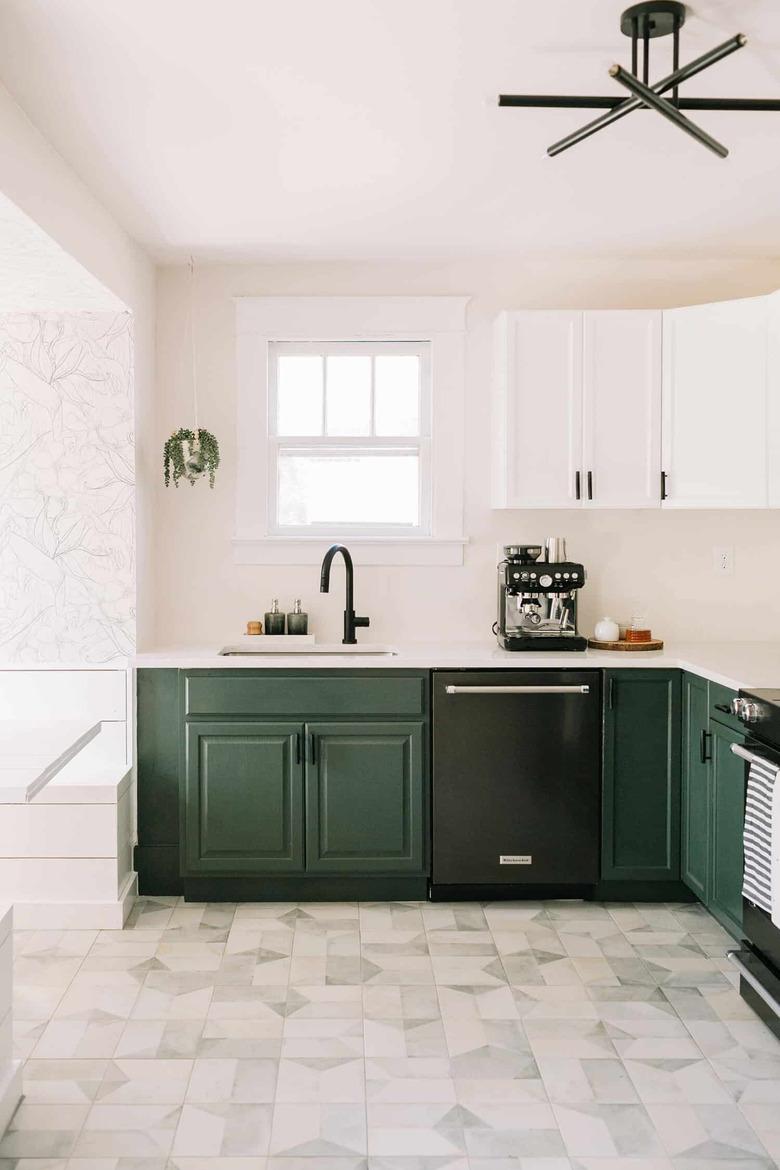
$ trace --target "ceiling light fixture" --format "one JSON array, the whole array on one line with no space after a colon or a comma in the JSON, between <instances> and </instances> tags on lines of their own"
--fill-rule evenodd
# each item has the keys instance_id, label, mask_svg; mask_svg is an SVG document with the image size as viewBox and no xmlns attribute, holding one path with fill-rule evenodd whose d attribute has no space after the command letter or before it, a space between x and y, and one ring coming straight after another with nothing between
<instances>
[{"instance_id":1,"label":"ceiling light fixture","mask_svg":"<svg viewBox=\"0 0 780 1170\"><path fill-rule=\"evenodd\" d=\"M679 48L680 30L686 19L686 5L675 0L651 0L631 6L622 13L620 31L631 39L632 59L630 72L616 63L608 73L629 91L632 96L524 95L499 95L498 105L504 107L567 108L603 109L607 112L548 147L547 155L555 156L637 109L653 109L723 159L728 155L728 150L683 114L682 110L743 111L780 111L780 100L768 99L685 98L678 95L679 85L748 44L744 34L738 34L684 66L679 65ZM652 86L649 81L651 38L672 35L672 72ZM640 43L642 50L642 77L638 76ZM671 90L671 101L662 96Z\"/></svg>"}]
</instances>

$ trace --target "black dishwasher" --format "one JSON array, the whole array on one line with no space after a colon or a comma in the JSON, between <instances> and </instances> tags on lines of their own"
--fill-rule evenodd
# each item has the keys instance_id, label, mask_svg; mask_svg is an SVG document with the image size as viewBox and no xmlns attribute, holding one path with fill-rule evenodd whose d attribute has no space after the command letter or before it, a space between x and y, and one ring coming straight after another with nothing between
<instances>
[{"instance_id":1,"label":"black dishwasher","mask_svg":"<svg viewBox=\"0 0 780 1170\"><path fill-rule=\"evenodd\" d=\"M562 670L494 671L434 671L433 682L433 831L432 898L484 896L586 896L599 880L601 771L601 679L598 671Z\"/></svg>"}]
</instances>

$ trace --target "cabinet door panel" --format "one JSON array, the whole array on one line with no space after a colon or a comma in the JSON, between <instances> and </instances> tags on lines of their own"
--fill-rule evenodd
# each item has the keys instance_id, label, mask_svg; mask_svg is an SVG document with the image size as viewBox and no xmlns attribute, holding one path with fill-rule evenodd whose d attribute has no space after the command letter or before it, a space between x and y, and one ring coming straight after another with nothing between
<instances>
[{"instance_id":1,"label":"cabinet door panel","mask_svg":"<svg viewBox=\"0 0 780 1170\"><path fill-rule=\"evenodd\" d=\"M576 497L576 475L581 469L581 412L582 312L532 311L502 314L498 327L496 427L497 464L496 507L579 507Z\"/></svg>"},{"instance_id":2,"label":"cabinet door panel","mask_svg":"<svg viewBox=\"0 0 780 1170\"><path fill-rule=\"evenodd\" d=\"M730 751L732 743L744 744L744 736L713 720L710 725L712 736L712 821L711 832L712 872L710 896L707 908L737 937L741 931L742 915L743 838L745 790L745 764Z\"/></svg>"},{"instance_id":3,"label":"cabinet door panel","mask_svg":"<svg viewBox=\"0 0 780 1170\"><path fill-rule=\"evenodd\" d=\"M680 837L679 832L680 730L680 677L677 671L621 669L607 672L605 697L602 877L606 880L673 880L679 878Z\"/></svg>"},{"instance_id":4,"label":"cabinet door panel","mask_svg":"<svg viewBox=\"0 0 780 1170\"><path fill-rule=\"evenodd\" d=\"M425 816L424 806L423 725L419 723L357 723L311 724L306 727L312 738L314 760L306 764L306 814L307 870L315 872L422 872L424 867L423 829Z\"/></svg>"},{"instance_id":5,"label":"cabinet door panel","mask_svg":"<svg viewBox=\"0 0 780 1170\"><path fill-rule=\"evenodd\" d=\"M585 507L617 508L660 507L661 437L661 312L630 311L585 312L583 344L583 502Z\"/></svg>"},{"instance_id":6,"label":"cabinet door panel","mask_svg":"<svg viewBox=\"0 0 780 1170\"><path fill-rule=\"evenodd\" d=\"M767 407L767 349L768 315L767 298L760 297L671 310L664 313L663 467L668 474L666 507L765 507L768 499L766 445Z\"/></svg>"},{"instance_id":7,"label":"cabinet door panel","mask_svg":"<svg viewBox=\"0 0 780 1170\"><path fill-rule=\"evenodd\" d=\"M302 766L297 759L300 724L233 723L229 721L186 725L185 796L184 809L186 849L185 862L188 874L303 872Z\"/></svg>"},{"instance_id":8,"label":"cabinet door panel","mask_svg":"<svg viewBox=\"0 0 780 1170\"><path fill-rule=\"evenodd\" d=\"M709 729L709 691L707 680L687 673L683 680L683 764L682 787L682 879L705 904L709 898L710 880L711 794L710 776L711 736Z\"/></svg>"}]
</instances>

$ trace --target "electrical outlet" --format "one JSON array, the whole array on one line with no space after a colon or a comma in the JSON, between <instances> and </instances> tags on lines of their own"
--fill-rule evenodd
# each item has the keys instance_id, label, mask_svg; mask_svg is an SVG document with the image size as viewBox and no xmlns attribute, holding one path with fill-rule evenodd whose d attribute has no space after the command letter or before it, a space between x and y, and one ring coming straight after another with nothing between
<instances>
[{"instance_id":1,"label":"electrical outlet","mask_svg":"<svg viewBox=\"0 0 780 1170\"><path fill-rule=\"evenodd\" d=\"M734 550L732 546L717 546L713 548L713 564L716 575L725 576L729 576L733 575L734 569Z\"/></svg>"}]
</instances>

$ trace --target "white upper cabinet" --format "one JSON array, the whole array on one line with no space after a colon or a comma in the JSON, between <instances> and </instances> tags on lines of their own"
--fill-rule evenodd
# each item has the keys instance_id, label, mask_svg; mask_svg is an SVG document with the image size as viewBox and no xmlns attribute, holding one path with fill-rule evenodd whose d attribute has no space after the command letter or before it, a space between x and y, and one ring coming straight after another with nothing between
<instances>
[{"instance_id":1,"label":"white upper cabinet","mask_svg":"<svg viewBox=\"0 0 780 1170\"><path fill-rule=\"evenodd\" d=\"M660 496L661 313L652 311L551 311L532 310L501 314L496 329L494 507L552 508L583 507L623 508L658 507Z\"/></svg>"},{"instance_id":2,"label":"white upper cabinet","mask_svg":"<svg viewBox=\"0 0 780 1170\"><path fill-rule=\"evenodd\" d=\"M578 311L533 311L501 313L496 328L494 423L494 506L506 508L567 508L577 503L577 482L581 483L582 386L582 313Z\"/></svg>"},{"instance_id":3,"label":"white upper cabinet","mask_svg":"<svg viewBox=\"0 0 780 1170\"><path fill-rule=\"evenodd\" d=\"M583 502L586 507L621 508L658 507L660 499L662 325L661 312L628 310L624 311L585 311L584 316L583 351Z\"/></svg>"},{"instance_id":4,"label":"white upper cabinet","mask_svg":"<svg viewBox=\"0 0 780 1170\"><path fill-rule=\"evenodd\" d=\"M664 313L663 430L663 468L666 479L665 508L737 508L760 507L768 505L767 412L767 350L770 298L759 297L670 310Z\"/></svg>"}]
</instances>

